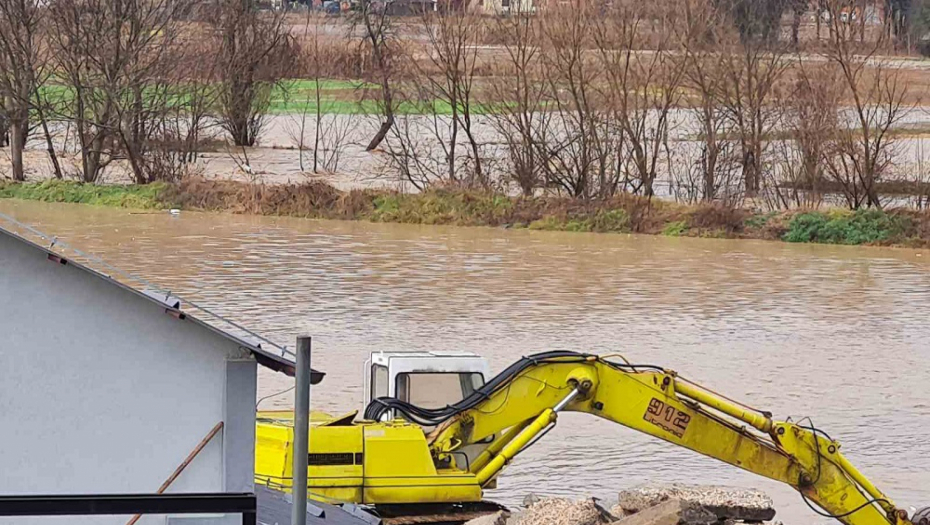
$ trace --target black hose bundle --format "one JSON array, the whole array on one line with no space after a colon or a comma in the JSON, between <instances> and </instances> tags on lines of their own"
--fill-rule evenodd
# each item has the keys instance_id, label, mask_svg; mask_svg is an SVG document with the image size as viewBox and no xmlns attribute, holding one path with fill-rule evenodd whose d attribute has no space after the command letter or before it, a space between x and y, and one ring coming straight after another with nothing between
<instances>
[{"instance_id":1,"label":"black hose bundle","mask_svg":"<svg viewBox=\"0 0 930 525\"><path fill-rule=\"evenodd\" d=\"M500 390L504 388L515 378L529 368L547 363L562 363L585 362L596 355L571 351L549 351L521 358L481 387L460 401L442 408L433 409L423 408L392 397L380 397L370 402L364 413L364 419L376 421L391 410L395 410L397 415L401 415L409 421L424 426L436 426L465 411L474 408ZM635 371L640 367L661 370L660 368L649 365L633 365L605 362L609 365L618 368Z\"/></svg>"},{"instance_id":2,"label":"black hose bundle","mask_svg":"<svg viewBox=\"0 0 930 525\"><path fill-rule=\"evenodd\" d=\"M584 362L590 355L569 351L552 351L535 354L520 359L465 398L451 405L436 409L429 409L416 406L410 403L389 397L381 397L374 400L366 407L364 414L366 420L378 421L386 413L393 409L410 421L423 426L435 426L466 410L473 408L507 385L514 378L527 369L541 363L564 362Z\"/></svg>"}]
</instances>

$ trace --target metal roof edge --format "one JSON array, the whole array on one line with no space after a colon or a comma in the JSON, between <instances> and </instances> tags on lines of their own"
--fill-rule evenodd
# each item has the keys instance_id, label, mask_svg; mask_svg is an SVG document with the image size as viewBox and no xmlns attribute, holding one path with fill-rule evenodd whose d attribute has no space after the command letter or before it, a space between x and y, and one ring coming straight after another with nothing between
<instances>
[{"instance_id":1,"label":"metal roof edge","mask_svg":"<svg viewBox=\"0 0 930 525\"><path fill-rule=\"evenodd\" d=\"M97 270L81 263L63 254L40 245L0 225L0 232L13 239L45 253L47 257L60 263L70 265L129 292L145 300L165 308L166 312L181 320L189 321L218 335L237 344L251 353L259 364L277 372L281 372L291 377L294 377L296 362L281 354L275 353L261 348L261 343L254 344L213 324L207 322L178 307L173 306L168 302L160 300L150 294L131 286ZM318 384L324 377L325 373L311 369L311 384Z\"/></svg>"}]
</instances>

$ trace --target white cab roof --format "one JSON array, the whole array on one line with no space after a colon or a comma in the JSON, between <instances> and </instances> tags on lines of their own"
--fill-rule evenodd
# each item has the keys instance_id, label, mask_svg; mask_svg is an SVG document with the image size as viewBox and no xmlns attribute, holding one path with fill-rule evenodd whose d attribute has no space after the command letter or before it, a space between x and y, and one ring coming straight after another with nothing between
<instances>
[{"instance_id":1,"label":"white cab roof","mask_svg":"<svg viewBox=\"0 0 930 525\"><path fill-rule=\"evenodd\" d=\"M486 359L474 353L462 351L378 351L371 354L370 363L391 368L396 372L400 372L417 370L422 371L467 372L481 372L486 378L489 373L489 369Z\"/></svg>"}]
</instances>

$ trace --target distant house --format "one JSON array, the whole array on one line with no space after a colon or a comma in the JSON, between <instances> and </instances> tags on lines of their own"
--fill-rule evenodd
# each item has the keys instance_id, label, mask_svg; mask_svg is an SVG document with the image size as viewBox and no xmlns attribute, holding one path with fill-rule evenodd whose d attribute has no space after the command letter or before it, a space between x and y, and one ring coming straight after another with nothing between
<instances>
[{"instance_id":1,"label":"distant house","mask_svg":"<svg viewBox=\"0 0 930 525\"><path fill-rule=\"evenodd\" d=\"M491 14L519 14L526 15L535 13L536 7L534 0L479 0L479 4L484 13Z\"/></svg>"},{"instance_id":2,"label":"distant house","mask_svg":"<svg viewBox=\"0 0 930 525\"><path fill-rule=\"evenodd\" d=\"M54 251L0 227L0 494L153 493L220 421L223 426L166 492L253 492L257 365L293 375L293 362L283 353L256 345L192 316L172 297L139 291ZM239 515L219 516L144 516L139 524L213 524L242 523ZM0 523L65 523L126 524L127 516L97 516L80 518L0 518ZM312 382L318 382L323 375L314 371Z\"/></svg>"}]
</instances>

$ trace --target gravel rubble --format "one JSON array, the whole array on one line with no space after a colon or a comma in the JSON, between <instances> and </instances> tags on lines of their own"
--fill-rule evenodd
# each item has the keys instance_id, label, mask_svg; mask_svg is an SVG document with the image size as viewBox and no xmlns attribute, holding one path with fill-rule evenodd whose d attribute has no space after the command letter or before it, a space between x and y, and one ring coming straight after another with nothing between
<instances>
[{"instance_id":1,"label":"gravel rubble","mask_svg":"<svg viewBox=\"0 0 930 525\"><path fill-rule=\"evenodd\" d=\"M562 498L551 498L538 501L509 521L507 525L598 525L607 522L593 500L589 499L574 501Z\"/></svg>"},{"instance_id":2,"label":"gravel rubble","mask_svg":"<svg viewBox=\"0 0 930 525\"><path fill-rule=\"evenodd\" d=\"M751 508L768 509L774 508L773 500L762 491L721 486L702 485L668 484L659 485L647 484L620 492L619 504L627 511L637 511L657 504L671 498L676 498L705 506L730 506Z\"/></svg>"}]
</instances>

